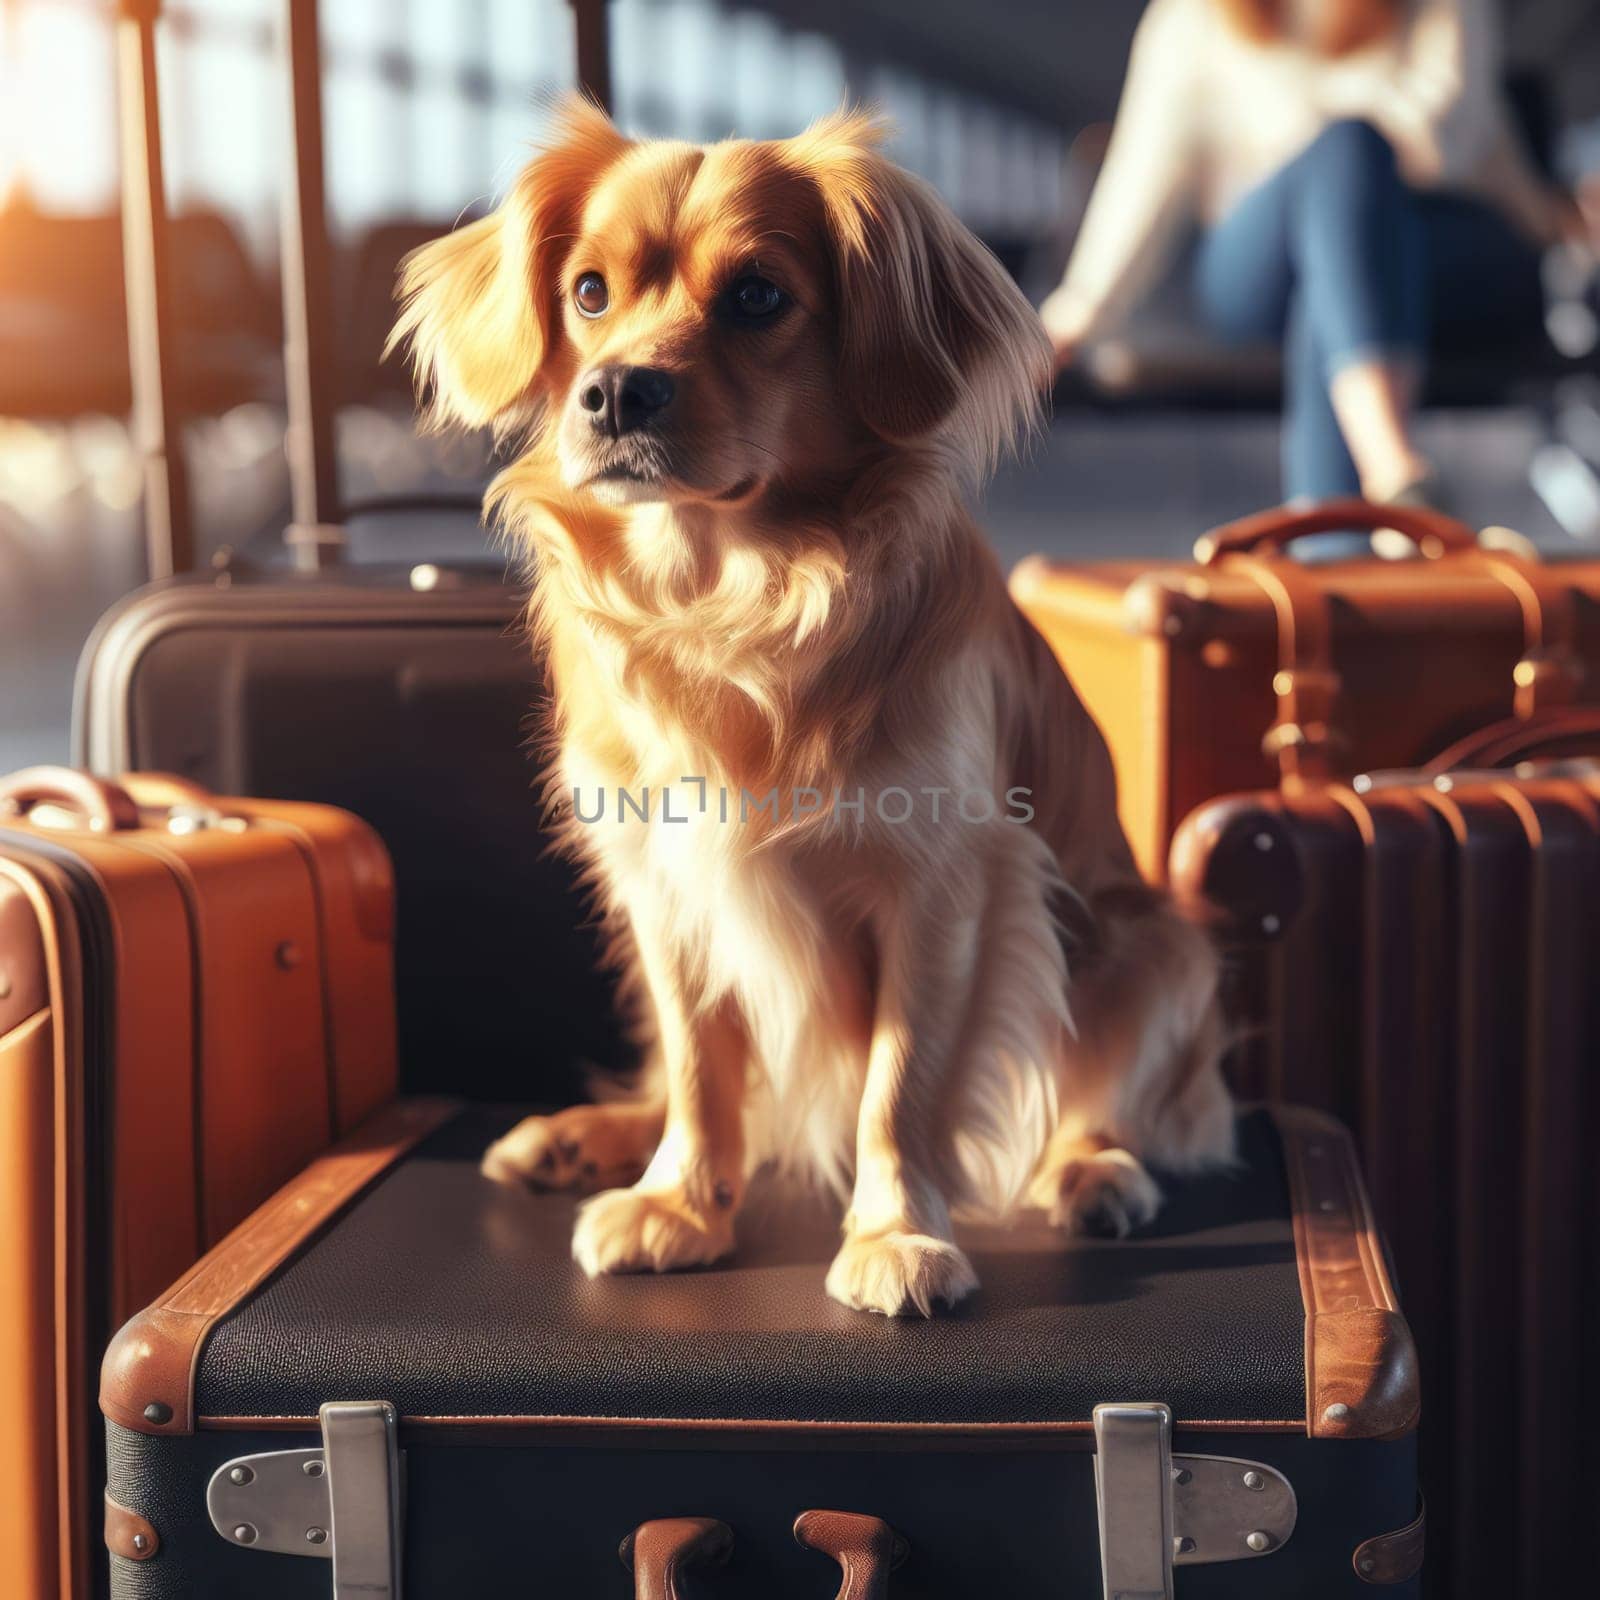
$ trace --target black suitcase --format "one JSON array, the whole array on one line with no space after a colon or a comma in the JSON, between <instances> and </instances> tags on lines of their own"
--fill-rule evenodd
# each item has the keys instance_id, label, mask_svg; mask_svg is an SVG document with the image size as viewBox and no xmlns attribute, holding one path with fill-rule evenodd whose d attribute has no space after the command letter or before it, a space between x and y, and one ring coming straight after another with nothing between
<instances>
[{"instance_id":1,"label":"black suitcase","mask_svg":"<svg viewBox=\"0 0 1600 1600\"><path fill-rule=\"evenodd\" d=\"M1041 1224L965 1232L985 1287L962 1312L926 1322L869 1318L834 1305L822 1289L838 1221L814 1204L760 1192L745 1214L733 1264L692 1274L585 1280L568 1258L573 1200L507 1189L478 1175L478 1156L511 1115L402 1101L313 1166L118 1336L106 1360L101 1397L109 1432L108 1523L115 1600L287 1600L524 1595L936 1600L1189 1597L1415 1595L1423 1545L1414 1467L1418 1376L1348 1137L1331 1118L1295 1110L1244 1113L1236 1172L1169 1183L1170 1203L1156 1225L1126 1242L1069 1241Z\"/></svg>"},{"instance_id":2,"label":"black suitcase","mask_svg":"<svg viewBox=\"0 0 1600 1600\"><path fill-rule=\"evenodd\" d=\"M315 0L280 0L292 103L283 244L289 463L294 516L281 551L198 575L176 430L180 385L172 370L154 49L159 5L131 8L119 24L137 47L122 50L129 294L138 425L147 463L146 523L155 583L113 608L87 642L75 691L74 762L99 773L170 770L219 793L327 802L355 811L380 832L395 862L401 1082L411 1090L561 1101L582 1097L585 1061L616 1068L630 1059L570 872L550 854L536 787L540 766L529 736L543 681L522 629L523 590L479 536L449 540L444 525L463 522L459 495L357 507L341 503L332 442L339 385L337 329L330 311ZM578 51L592 82L604 86L603 18L588 4L578 7ZM444 552L464 544L475 559L451 561ZM392 558L369 563L350 558L373 549ZM415 548L431 517L440 536Z\"/></svg>"}]
</instances>

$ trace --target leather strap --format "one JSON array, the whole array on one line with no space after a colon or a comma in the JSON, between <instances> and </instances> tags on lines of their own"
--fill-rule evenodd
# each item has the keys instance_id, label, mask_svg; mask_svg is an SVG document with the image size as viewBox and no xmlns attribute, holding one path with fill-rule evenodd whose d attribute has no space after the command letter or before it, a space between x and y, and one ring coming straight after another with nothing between
<instances>
[{"instance_id":1,"label":"leather strap","mask_svg":"<svg viewBox=\"0 0 1600 1600\"><path fill-rule=\"evenodd\" d=\"M1581 674L1577 648L1578 616L1573 587L1555 571L1513 552L1479 548L1461 557L1509 589L1523 611L1524 649L1514 671L1514 710L1523 719L1571 703Z\"/></svg>"},{"instance_id":2,"label":"leather strap","mask_svg":"<svg viewBox=\"0 0 1600 1600\"><path fill-rule=\"evenodd\" d=\"M794 1537L800 1545L831 1557L841 1567L842 1579L835 1600L886 1600L890 1571L904 1560L909 1547L884 1520L870 1515L836 1511L812 1510L801 1513L794 1526Z\"/></svg>"},{"instance_id":3,"label":"leather strap","mask_svg":"<svg viewBox=\"0 0 1600 1600\"><path fill-rule=\"evenodd\" d=\"M1276 612L1279 641L1279 665L1273 681L1278 707L1276 719L1263 740L1263 750L1277 760L1284 787L1290 788L1309 780L1324 780L1332 776L1331 747L1338 741L1331 721L1341 682L1333 664L1330 608L1318 580L1306 569L1291 561L1237 552L1227 557L1227 569L1247 576L1267 594Z\"/></svg>"},{"instance_id":4,"label":"leather strap","mask_svg":"<svg viewBox=\"0 0 1600 1600\"><path fill-rule=\"evenodd\" d=\"M147 1519L119 1504L107 1490L104 1499L104 1541L108 1551L129 1561L144 1562L151 1560L159 1553L161 1541L154 1527Z\"/></svg>"},{"instance_id":5,"label":"leather strap","mask_svg":"<svg viewBox=\"0 0 1600 1600\"><path fill-rule=\"evenodd\" d=\"M1358 500L1335 500L1304 508L1278 507L1215 529L1196 543L1196 556L1204 565L1221 566L1251 578L1271 598L1279 625L1279 668L1274 680L1279 712L1263 743L1267 754L1276 757L1285 787L1332 776L1332 752L1339 742L1332 719L1341 681L1333 666L1329 606L1319 581L1281 555L1294 540L1312 534L1345 529L1391 527L1413 539L1425 553L1467 564L1506 587L1517 600L1523 619L1523 648L1514 673L1515 715L1526 719L1571 702L1581 675L1577 646L1578 619L1573 587L1555 571L1512 551L1482 548L1468 525L1427 509L1378 505Z\"/></svg>"},{"instance_id":6,"label":"leather strap","mask_svg":"<svg viewBox=\"0 0 1600 1600\"><path fill-rule=\"evenodd\" d=\"M682 1573L722 1564L732 1549L733 1535L727 1525L712 1518L686 1517L646 1521L625 1538L619 1554L634 1575L636 1600L683 1600L684 1593L679 1580Z\"/></svg>"},{"instance_id":7,"label":"leather strap","mask_svg":"<svg viewBox=\"0 0 1600 1600\"><path fill-rule=\"evenodd\" d=\"M34 766L0 779L0 811L23 816L37 803L52 801L82 814L89 829L107 832L138 828L140 821L137 804L121 786L76 769L56 766Z\"/></svg>"}]
</instances>

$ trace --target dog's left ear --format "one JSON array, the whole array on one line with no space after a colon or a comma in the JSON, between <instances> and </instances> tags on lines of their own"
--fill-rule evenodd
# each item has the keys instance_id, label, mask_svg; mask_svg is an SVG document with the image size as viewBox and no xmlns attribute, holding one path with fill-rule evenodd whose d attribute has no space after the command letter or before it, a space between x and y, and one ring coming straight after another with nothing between
<instances>
[{"instance_id":1,"label":"dog's left ear","mask_svg":"<svg viewBox=\"0 0 1600 1600\"><path fill-rule=\"evenodd\" d=\"M598 107L572 96L559 110L553 138L523 169L505 200L491 214L415 250L402 262L398 291L402 306L385 353L408 341L419 390L429 396L429 421L504 426L525 421L538 413L541 373L562 339L557 274L578 226L582 206L598 177L630 144Z\"/></svg>"},{"instance_id":2,"label":"dog's left ear","mask_svg":"<svg viewBox=\"0 0 1600 1600\"><path fill-rule=\"evenodd\" d=\"M839 113L813 126L790 144L794 159L819 185L834 250L842 385L873 432L895 443L941 435L978 474L988 472L1019 436L1040 424L1051 371L1051 349L1038 317L999 262L956 217L934 188L878 154L885 126L867 113Z\"/></svg>"}]
</instances>

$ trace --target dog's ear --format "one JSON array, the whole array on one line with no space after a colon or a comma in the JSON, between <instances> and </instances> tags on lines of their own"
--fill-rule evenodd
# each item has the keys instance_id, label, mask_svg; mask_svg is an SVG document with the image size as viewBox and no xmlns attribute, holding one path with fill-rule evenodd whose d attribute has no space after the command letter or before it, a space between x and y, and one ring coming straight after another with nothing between
<instances>
[{"instance_id":1,"label":"dog's ear","mask_svg":"<svg viewBox=\"0 0 1600 1600\"><path fill-rule=\"evenodd\" d=\"M479 426L523 422L535 413L540 397L538 379L561 335L559 271L578 227L582 205L601 174L630 144L598 108L574 95L561 105L554 136L523 169L507 197L491 214L415 250L401 264L397 294L402 306L385 353L408 341L419 393L428 397L428 420Z\"/></svg>"},{"instance_id":2,"label":"dog's ear","mask_svg":"<svg viewBox=\"0 0 1600 1600\"><path fill-rule=\"evenodd\" d=\"M869 427L892 442L908 442L938 433L979 473L990 469L1021 433L1040 424L1051 368L1050 346L1039 319L998 261L964 226L932 187L879 155L885 124L869 114L841 112L813 126L790 144L792 156L820 187L834 255L842 386Z\"/></svg>"}]
</instances>

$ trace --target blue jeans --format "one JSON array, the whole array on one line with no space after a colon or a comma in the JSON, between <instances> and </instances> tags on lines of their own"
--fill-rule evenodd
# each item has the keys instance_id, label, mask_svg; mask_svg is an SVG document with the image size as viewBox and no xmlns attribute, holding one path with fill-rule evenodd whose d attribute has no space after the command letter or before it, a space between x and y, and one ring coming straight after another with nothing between
<instances>
[{"instance_id":1,"label":"blue jeans","mask_svg":"<svg viewBox=\"0 0 1600 1600\"><path fill-rule=\"evenodd\" d=\"M1215 331L1230 342L1281 341L1285 346L1285 418L1281 465L1285 498L1325 498L1359 493L1359 478L1330 403L1329 379L1347 364L1376 358L1415 362L1419 375L1431 340L1472 345L1512 315L1528 317L1530 280L1537 326L1537 257L1494 211L1462 196L1421 196L1404 183L1391 144L1366 121L1346 120L1330 124L1301 154L1242 198L1202 239L1194 269L1199 310ZM1297 554L1325 560L1366 550L1366 538L1335 533L1296 545Z\"/></svg>"}]
</instances>

